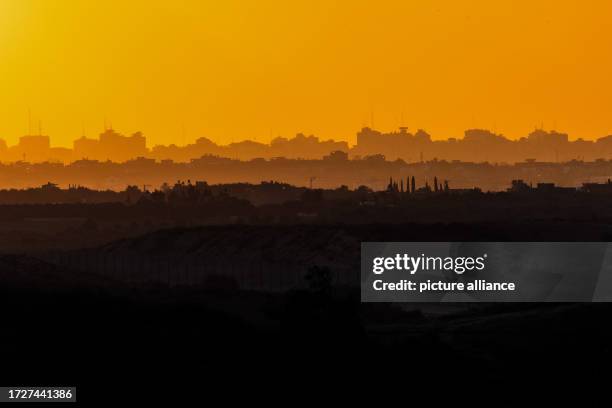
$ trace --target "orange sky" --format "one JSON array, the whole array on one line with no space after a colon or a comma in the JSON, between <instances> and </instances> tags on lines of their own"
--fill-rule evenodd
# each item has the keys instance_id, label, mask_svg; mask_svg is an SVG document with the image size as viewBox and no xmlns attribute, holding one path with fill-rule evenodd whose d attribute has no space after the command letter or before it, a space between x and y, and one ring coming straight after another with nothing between
<instances>
[{"instance_id":1,"label":"orange sky","mask_svg":"<svg viewBox=\"0 0 612 408\"><path fill-rule=\"evenodd\" d=\"M510 0L286 1L250 0L199 1L123 0L0 0L0 137L12 144L28 130L28 109L37 130L39 119L55 145L68 145L85 130L89 137L101 132L105 118L124 134L142 130L149 139L149 145L191 142L202 135L223 143L249 138L264 142L277 135L290 136L298 132L354 142L355 131L372 121L376 127L388 131L403 123L411 129L425 128L436 138L460 136L466 127L488 127L513 138L524 135L537 125L567 131L571 137L594 138L612 133L612 3L608 0Z\"/></svg>"}]
</instances>

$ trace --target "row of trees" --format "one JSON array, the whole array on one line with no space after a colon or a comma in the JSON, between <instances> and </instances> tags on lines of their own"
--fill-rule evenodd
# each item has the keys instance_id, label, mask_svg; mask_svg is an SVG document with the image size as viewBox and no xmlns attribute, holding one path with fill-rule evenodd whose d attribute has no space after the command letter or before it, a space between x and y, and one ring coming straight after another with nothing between
<instances>
[{"instance_id":1,"label":"row of trees","mask_svg":"<svg viewBox=\"0 0 612 408\"><path fill-rule=\"evenodd\" d=\"M406 187L404 190L404 180L400 178L399 183L391 177L387 189L388 192L405 193L413 194L419 192L440 192L449 190L449 185L447 180L439 183L437 177L434 177L433 184L433 189L429 184L427 180L425 181L425 185L417 190L416 185L416 180L414 176L406 178Z\"/></svg>"}]
</instances>

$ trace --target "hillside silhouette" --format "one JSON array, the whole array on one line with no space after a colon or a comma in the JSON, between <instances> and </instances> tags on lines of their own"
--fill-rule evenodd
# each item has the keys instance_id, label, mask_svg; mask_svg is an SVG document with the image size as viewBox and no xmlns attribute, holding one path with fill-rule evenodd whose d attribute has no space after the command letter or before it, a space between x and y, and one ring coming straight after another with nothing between
<instances>
[{"instance_id":1,"label":"hillside silhouette","mask_svg":"<svg viewBox=\"0 0 612 408\"><path fill-rule=\"evenodd\" d=\"M443 367L460 381L486 372L491 386L514 379L528 364L540 366L532 381L570 366L586 370L594 359L603 364L610 362L607 350L612 334L604 322L610 311L609 304L363 304L359 302L358 267L359 242L371 240L455 240L556 239L597 240L606 235L588 225L508 222L493 224L412 224L353 226L260 227L232 226L176 228L118 241L88 250L0 257L0 293L6 318L5 335L1 338L3 365L1 380L71 383L79 387L81 400L113 401L120 397L142 400L153 396L133 396L153 385L162 387L206 380L207 385L235 387L219 377L244 380L241 390L260 390L271 384L301 391L315 373L317 380L336 385L339 375L348 382L363 380L363 369L372 372L406 366L432 377ZM112 375L114 383L131 384L110 394L100 392L97 384ZM171 393L160 391L153 398L172 398ZM27 352L33 349L48 356L42 361L39 354ZM567 348L579 350L567 356ZM487 378L479 386L490 386ZM529 372L520 378L531 380Z\"/></svg>"},{"instance_id":2,"label":"hillside silhouette","mask_svg":"<svg viewBox=\"0 0 612 408\"><path fill-rule=\"evenodd\" d=\"M94 190L80 187L61 188L46 184L39 188L18 190L0 190L0 245L3 253L39 252L98 247L115 241L161 230L202 226L279 226L288 228L287 233L296 226L375 225L385 226L404 223L458 225L459 230L470 231L470 224L490 223L493 230L507 221L519 225L541 223L542 232L533 229L528 236L545 239L546 234L561 228L581 232L588 227L603 240L612 215L612 180L601 183L584 183L578 187L561 187L551 183L529 184L520 179L506 182L505 191L486 192L479 188L456 188L446 180L434 176L431 183L420 179L388 179L386 189L374 190L366 187L323 189L295 186L286 183L266 182L258 184L209 184L205 182L178 182L163 189L147 189L131 186L121 191ZM253 229L243 235L221 240L228 246L266 243L265 234L254 240L252 235L261 230ZM291 244L307 247L317 240L317 234L307 235L290 242L278 242L272 247L287 247ZM88 257L76 260L93 266L101 259ZM129 267L142 273L145 263L139 263ZM324 241L314 247L325 248L333 243ZM227 259L236 260L236 256L228 254ZM436 235L428 236L430 240L436 240ZM163 247L153 253L163 253ZM273 234L275 229L263 230ZM511 234L505 239L513 239L515 235ZM182 241L188 249L193 246Z\"/></svg>"},{"instance_id":3,"label":"hillside silhouette","mask_svg":"<svg viewBox=\"0 0 612 408\"><path fill-rule=\"evenodd\" d=\"M493 386L512 379L535 361L551 374L570 364L587 370L594 358L607 364L612 331L603 323L611 311L608 304L361 304L359 267L361 243L381 241L609 241L612 236L612 183L587 183L577 188L559 187L547 182L532 186L521 180L509 180L503 193L455 188L436 176L430 180L389 177L385 189L320 189L280 183L211 185L201 182L178 182L165 190L145 189L134 186L121 191L99 191L76 187L62 189L53 184L34 189L0 191L0 209L0 294L5 320L5 333L0 341L3 366L0 381L75 384L82 400L115 401L119 396L142 400L139 390L199 382L206 373L208 386L232 377L231 390L239 380L242 389L266 390L272 385L303 392L313 379L336 385L339 376L352 383L363 379L363 372L389 372L399 364L432 376L445 366L447 374L471 379L485 371ZM99 385L112 376L114 382L131 385L100 396ZM578 348L579 352L564 355L568 348ZM155 400L166 394L160 391L152 396Z\"/></svg>"}]
</instances>

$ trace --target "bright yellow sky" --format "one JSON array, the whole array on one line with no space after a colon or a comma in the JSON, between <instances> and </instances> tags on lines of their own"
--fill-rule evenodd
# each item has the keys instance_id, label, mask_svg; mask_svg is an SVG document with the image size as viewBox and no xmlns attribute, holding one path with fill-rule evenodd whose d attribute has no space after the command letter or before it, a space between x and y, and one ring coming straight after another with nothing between
<instances>
[{"instance_id":1,"label":"bright yellow sky","mask_svg":"<svg viewBox=\"0 0 612 408\"><path fill-rule=\"evenodd\" d=\"M85 130L89 137L101 132L105 116L116 129L127 134L142 129L151 144L191 142L201 135L223 143L250 138L264 142L277 135L289 136L301 132L353 142L356 130L373 119L375 127L390 131L402 122L412 130L422 126L436 138L460 136L467 127L486 127L516 138L542 124L569 132L571 137L594 138L612 133L612 3L608 0L418 0L378 1L340 0L279 1L257 0L189 1L171 0L0 0L0 137L12 144L28 130L28 109L37 130L38 118L55 145L68 145Z\"/></svg>"}]
</instances>

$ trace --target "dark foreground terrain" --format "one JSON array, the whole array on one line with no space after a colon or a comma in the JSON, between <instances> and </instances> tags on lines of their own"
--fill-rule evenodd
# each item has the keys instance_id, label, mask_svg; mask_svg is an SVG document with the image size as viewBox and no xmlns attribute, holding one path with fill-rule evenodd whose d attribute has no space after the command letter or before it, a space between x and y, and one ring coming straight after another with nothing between
<instances>
[{"instance_id":1,"label":"dark foreground terrain","mask_svg":"<svg viewBox=\"0 0 612 408\"><path fill-rule=\"evenodd\" d=\"M199 290L149 290L139 292L87 290L54 292L14 291L2 293L4 316L1 382L9 384L77 384L81 402L112 401L125 396L131 400L187 397L204 400L224 389L227 395L258 392L276 395L284 391L301 392L307 396L327 390L345 390L347 398L374 394L392 385L403 385L398 394L416 384L448 388L473 382L483 389L478 394L485 393L486 387L507 392L519 385L525 387L554 378L554 374L584 372L609 366L611 333L607 322L611 309L606 305L488 305L439 316L401 310L391 305L361 306L355 293L325 293L315 290L289 292L281 295Z\"/></svg>"},{"instance_id":2,"label":"dark foreground terrain","mask_svg":"<svg viewBox=\"0 0 612 408\"><path fill-rule=\"evenodd\" d=\"M228 400L260 398L284 400L280 393L290 391L292 400L312 398L330 390L344 399L400 397L408 401L424 391L437 401L479 400L494 392L497 404L512 403L518 389L540 388L547 381L567 381L569 373L593 374L610 367L612 336L609 323L611 308L606 304L361 304L358 287L359 247L361 241L504 241L521 240L610 241L611 225L603 224L550 222L498 223L454 224L248 226L244 225L167 229L90 248L63 251L45 251L0 255L0 308L2 315L0 384L77 385L79 402L117 402L120 396L134 401L193 398L208 402L215 393Z\"/></svg>"}]
</instances>

